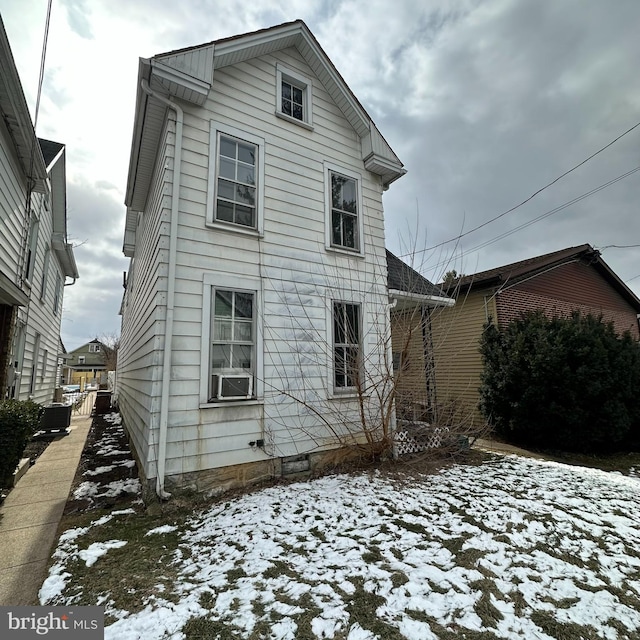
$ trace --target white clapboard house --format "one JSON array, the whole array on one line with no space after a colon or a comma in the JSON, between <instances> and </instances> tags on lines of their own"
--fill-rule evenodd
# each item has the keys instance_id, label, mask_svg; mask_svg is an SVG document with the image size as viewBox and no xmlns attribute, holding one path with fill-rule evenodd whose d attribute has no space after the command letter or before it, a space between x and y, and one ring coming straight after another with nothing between
<instances>
[{"instance_id":1,"label":"white clapboard house","mask_svg":"<svg viewBox=\"0 0 640 640\"><path fill-rule=\"evenodd\" d=\"M54 399L54 390L59 384L60 332L64 285L73 283L78 275L72 247L67 240L66 205L65 145L37 138L4 26L0 21L0 398L31 399L42 404L50 404Z\"/></svg>"},{"instance_id":2,"label":"white clapboard house","mask_svg":"<svg viewBox=\"0 0 640 640\"><path fill-rule=\"evenodd\" d=\"M386 370L389 339L389 305L382 194L406 170L302 20L140 60L135 117L126 196L125 255L131 258L122 305L122 330L115 397L144 477L162 497L174 486L190 486L213 492L306 467L336 445L336 433L375 400L366 392Z\"/></svg>"}]
</instances>

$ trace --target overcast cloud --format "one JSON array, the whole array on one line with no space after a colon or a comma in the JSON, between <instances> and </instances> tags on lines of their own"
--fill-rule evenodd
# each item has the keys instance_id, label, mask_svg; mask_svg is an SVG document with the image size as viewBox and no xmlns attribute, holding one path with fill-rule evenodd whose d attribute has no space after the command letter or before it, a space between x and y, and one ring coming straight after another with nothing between
<instances>
[{"instance_id":1,"label":"overcast cloud","mask_svg":"<svg viewBox=\"0 0 640 640\"><path fill-rule=\"evenodd\" d=\"M451 268L467 274L586 242L602 250L605 261L640 296L640 250L640 246L639 171L520 230L514 230L640 166L640 126L519 209L472 233L467 232L514 206L640 122L640 85L638 81L640 4L637 0L497 0L448 2L409 0L262 0L259 4L217 0L53 0L46 68L37 134L67 144L68 228L75 250L81 278L65 291L62 339L69 350L95 337L119 332L122 274L129 262L123 258L124 200L135 100L138 58L303 18L409 172L384 195L388 247L421 269L435 283ZM47 0L0 0L0 8L29 104L34 108ZM442 243L465 233L458 242Z\"/></svg>"}]
</instances>

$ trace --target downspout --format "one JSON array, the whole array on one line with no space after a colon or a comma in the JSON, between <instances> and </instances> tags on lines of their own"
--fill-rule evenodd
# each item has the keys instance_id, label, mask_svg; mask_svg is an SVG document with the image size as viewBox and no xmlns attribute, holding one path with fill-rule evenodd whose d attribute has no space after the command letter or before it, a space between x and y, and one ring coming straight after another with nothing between
<instances>
[{"instance_id":1,"label":"downspout","mask_svg":"<svg viewBox=\"0 0 640 640\"><path fill-rule=\"evenodd\" d=\"M162 372L158 457L157 464L156 493L162 501L170 498L171 494L165 491L164 485L165 477L169 395L170 387L171 363L174 316L176 260L177 248L179 202L179 195L181 183L181 166L182 144L184 113L181 107L163 96L156 93L150 88L146 79L141 79L141 86L142 90L176 112L176 124L171 211L168 268L167 304Z\"/></svg>"}]
</instances>

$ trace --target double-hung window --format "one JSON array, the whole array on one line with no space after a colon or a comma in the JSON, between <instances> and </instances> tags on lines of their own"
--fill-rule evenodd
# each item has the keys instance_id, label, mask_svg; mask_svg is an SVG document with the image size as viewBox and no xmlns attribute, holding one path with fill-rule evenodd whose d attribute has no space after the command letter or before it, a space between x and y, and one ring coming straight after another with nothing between
<instances>
[{"instance_id":1,"label":"double-hung window","mask_svg":"<svg viewBox=\"0 0 640 640\"><path fill-rule=\"evenodd\" d=\"M331 171L330 175L331 183L331 241L333 246L355 250L359 250L357 187L356 180Z\"/></svg>"},{"instance_id":2,"label":"double-hung window","mask_svg":"<svg viewBox=\"0 0 640 640\"><path fill-rule=\"evenodd\" d=\"M210 364L210 378L209 401L248 399L254 397L254 380L256 367L255 322L255 293L216 287L212 293L212 314Z\"/></svg>"},{"instance_id":3,"label":"double-hung window","mask_svg":"<svg viewBox=\"0 0 640 640\"><path fill-rule=\"evenodd\" d=\"M312 130L312 84L311 79L279 64L276 68L277 96L276 115Z\"/></svg>"},{"instance_id":4,"label":"double-hung window","mask_svg":"<svg viewBox=\"0 0 640 640\"><path fill-rule=\"evenodd\" d=\"M350 303L333 301L333 313L334 389L339 390L357 389L360 385L362 361L361 354L361 328L360 305Z\"/></svg>"},{"instance_id":5,"label":"double-hung window","mask_svg":"<svg viewBox=\"0 0 640 640\"><path fill-rule=\"evenodd\" d=\"M211 122L210 146L212 155L210 164L208 206L208 222L219 227L242 232L262 232L262 219L264 184L264 141L260 138L231 127L224 126Z\"/></svg>"},{"instance_id":6,"label":"double-hung window","mask_svg":"<svg viewBox=\"0 0 640 640\"><path fill-rule=\"evenodd\" d=\"M364 256L361 177L358 173L335 166L325 161L325 199L326 221L326 249L341 251Z\"/></svg>"}]
</instances>

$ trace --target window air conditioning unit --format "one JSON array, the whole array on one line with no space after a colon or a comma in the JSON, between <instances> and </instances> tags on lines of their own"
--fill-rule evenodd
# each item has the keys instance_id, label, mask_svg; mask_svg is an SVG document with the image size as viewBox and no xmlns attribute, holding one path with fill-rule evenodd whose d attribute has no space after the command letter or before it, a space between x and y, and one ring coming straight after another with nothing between
<instances>
[{"instance_id":1,"label":"window air conditioning unit","mask_svg":"<svg viewBox=\"0 0 640 640\"><path fill-rule=\"evenodd\" d=\"M223 400L230 400L251 399L253 395L253 376L249 374L223 374L212 376L212 389L215 394L214 399Z\"/></svg>"}]
</instances>

